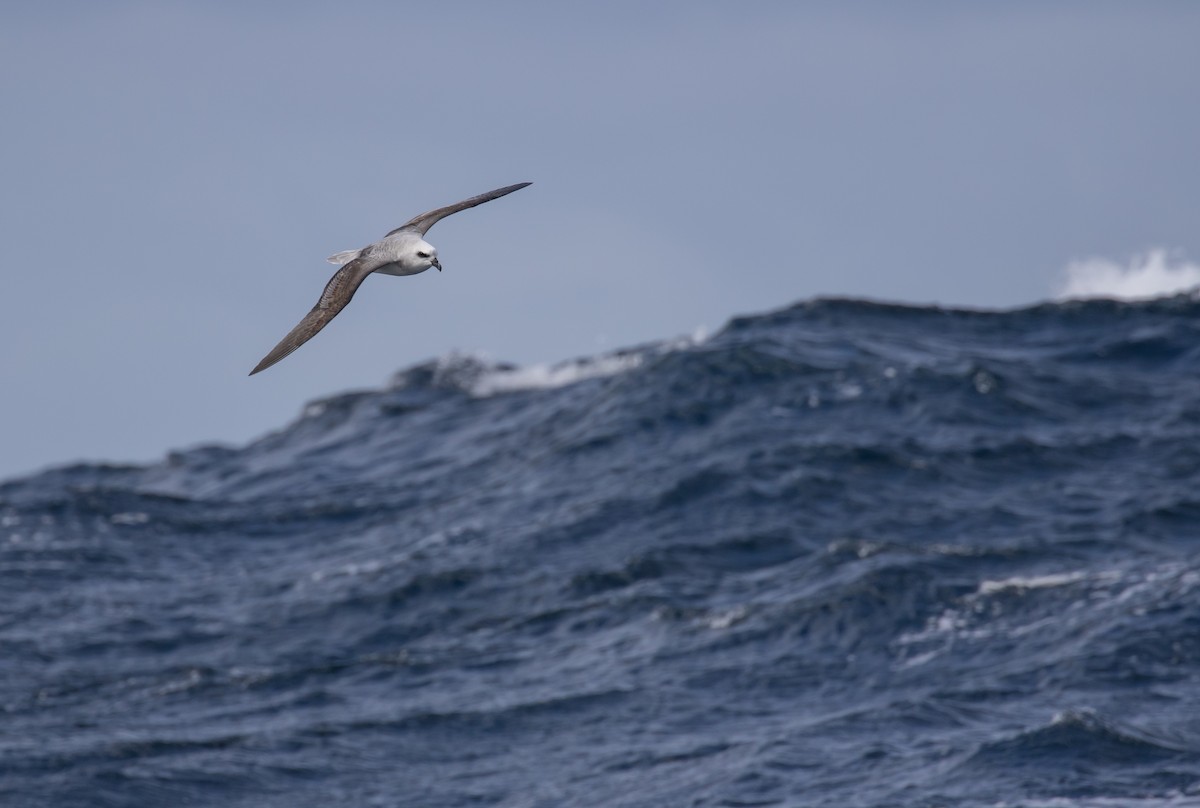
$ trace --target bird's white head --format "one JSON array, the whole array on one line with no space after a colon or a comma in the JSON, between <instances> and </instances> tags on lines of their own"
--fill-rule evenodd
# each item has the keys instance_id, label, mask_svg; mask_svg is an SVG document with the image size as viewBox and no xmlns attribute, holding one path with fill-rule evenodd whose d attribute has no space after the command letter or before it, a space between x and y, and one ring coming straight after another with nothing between
<instances>
[{"instance_id":1,"label":"bird's white head","mask_svg":"<svg viewBox=\"0 0 1200 808\"><path fill-rule=\"evenodd\" d=\"M438 258L437 248L422 239L417 241L413 247L414 253L414 261L419 266L422 271L431 267L436 267L440 272L442 268Z\"/></svg>"}]
</instances>

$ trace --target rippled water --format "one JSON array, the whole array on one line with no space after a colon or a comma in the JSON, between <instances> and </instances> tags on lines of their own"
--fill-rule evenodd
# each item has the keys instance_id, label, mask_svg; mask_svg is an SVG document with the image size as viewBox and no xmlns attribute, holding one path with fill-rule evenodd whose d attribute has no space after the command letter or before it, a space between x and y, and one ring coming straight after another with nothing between
<instances>
[{"instance_id":1,"label":"rippled water","mask_svg":"<svg viewBox=\"0 0 1200 808\"><path fill-rule=\"evenodd\" d=\"M245 447L189 449L146 467L80 465L0 484L0 803L9 806L564 806L1100 806L1200 805L1200 304L1183 297L1137 305L1095 301L1000 312L971 312L827 300L733 321L712 339L653 345L553 368L510 368L454 356L401 372L389 387L312 403L294 423Z\"/></svg>"}]
</instances>

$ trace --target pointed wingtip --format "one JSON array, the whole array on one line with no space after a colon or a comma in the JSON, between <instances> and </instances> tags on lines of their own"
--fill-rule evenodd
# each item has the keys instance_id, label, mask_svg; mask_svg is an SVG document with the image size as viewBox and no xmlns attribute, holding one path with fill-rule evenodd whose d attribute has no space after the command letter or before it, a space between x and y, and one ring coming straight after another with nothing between
<instances>
[{"instance_id":1,"label":"pointed wingtip","mask_svg":"<svg viewBox=\"0 0 1200 808\"><path fill-rule=\"evenodd\" d=\"M498 198L529 186L532 185L532 182L522 182L500 188L488 194L496 194L491 198ZM482 193L480 196L484 196Z\"/></svg>"}]
</instances>

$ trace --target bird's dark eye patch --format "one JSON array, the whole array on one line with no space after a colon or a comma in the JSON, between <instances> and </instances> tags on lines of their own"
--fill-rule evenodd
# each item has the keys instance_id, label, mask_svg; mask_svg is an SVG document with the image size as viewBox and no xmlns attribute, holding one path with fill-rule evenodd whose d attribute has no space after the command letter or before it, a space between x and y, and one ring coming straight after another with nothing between
<instances>
[{"instance_id":1,"label":"bird's dark eye patch","mask_svg":"<svg viewBox=\"0 0 1200 808\"><path fill-rule=\"evenodd\" d=\"M425 252L419 251L417 253L418 257L423 258L428 258L429 254Z\"/></svg>"}]
</instances>

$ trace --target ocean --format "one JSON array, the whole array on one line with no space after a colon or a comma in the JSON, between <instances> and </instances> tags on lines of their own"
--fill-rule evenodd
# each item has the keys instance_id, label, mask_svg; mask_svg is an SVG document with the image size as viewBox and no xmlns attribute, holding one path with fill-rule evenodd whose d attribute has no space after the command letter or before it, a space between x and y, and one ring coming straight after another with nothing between
<instances>
[{"instance_id":1,"label":"ocean","mask_svg":"<svg viewBox=\"0 0 1200 808\"><path fill-rule=\"evenodd\" d=\"M1089 300L987 312L825 298L734 320L709 338L666 341L550 367L521 368L454 354L399 372L388 386L310 402L293 422L243 447L205 446L171 453L153 465L76 464L0 483L0 806L546 806L1200 806L1200 301L1182 296L1140 303Z\"/></svg>"}]
</instances>

